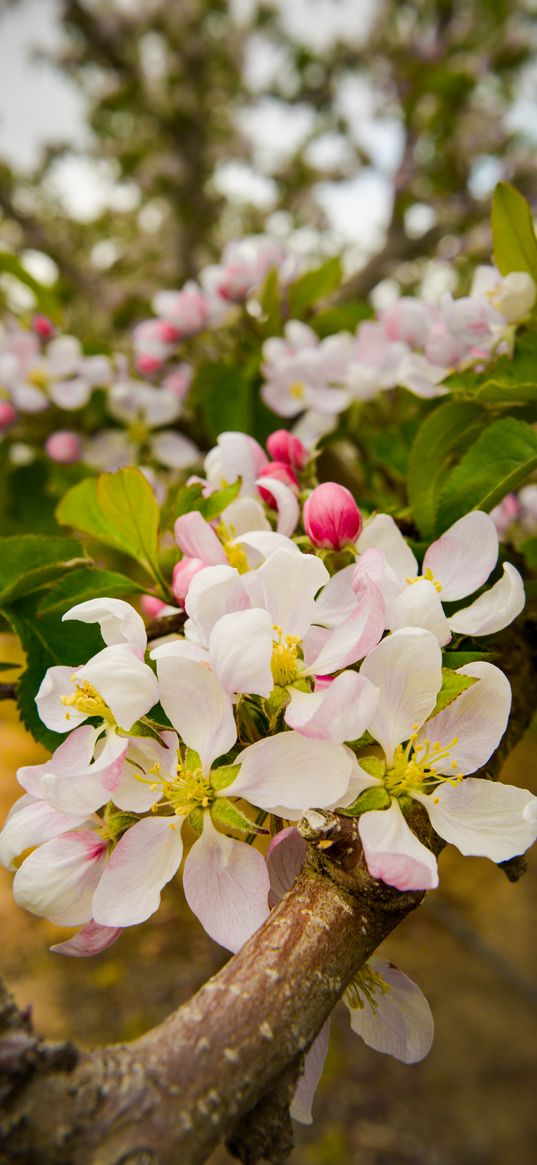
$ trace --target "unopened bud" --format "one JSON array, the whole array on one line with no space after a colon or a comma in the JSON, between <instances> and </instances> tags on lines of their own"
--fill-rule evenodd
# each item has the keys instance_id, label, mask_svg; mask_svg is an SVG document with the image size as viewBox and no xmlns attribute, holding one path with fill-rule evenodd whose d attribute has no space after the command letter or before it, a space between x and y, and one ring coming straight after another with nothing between
<instances>
[{"instance_id":1,"label":"unopened bud","mask_svg":"<svg viewBox=\"0 0 537 1165\"><path fill-rule=\"evenodd\" d=\"M202 570L206 568L207 564L200 559L193 557L186 557L176 564L173 571L172 586L172 591L176 600L180 606L184 607L190 585L194 576Z\"/></svg>"},{"instance_id":2,"label":"unopened bud","mask_svg":"<svg viewBox=\"0 0 537 1165\"><path fill-rule=\"evenodd\" d=\"M0 433L5 431L13 424L16 419L17 415L15 408L10 402L4 400L0 400Z\"/></svg>"},{"instance_id":3,"label":"unopened bud","mask_svg":"<svg viewBox=\"0 0 537 1165\"><path fill-rule=\"evenodd\" d=\"M298 470L302 470L308 461L309 453L307 449L299 439L283 428L272 433L268 438L266 444L268 452L275 462L280 462L289 465Z\"/></svg>"},{"instance_id":4,"label":"unopened bud","mask_svg":"<svg viewBox=\"0 0 537 1165\"><path fill-rule=\"evenodd\" d=\"M31 326L34 333L44 340L48 340L53 336L55 331L54 326L48 318L41 314L38 314L33 317Z\"/></svg>"},{"instance_id":5,"label":"unopened bud","mask_svg":"<svg viewBox=\"0 0 537 1165\"><path fill-rule=\"evenodd\" d=\"M362 525L362 520L360 511L350 491L337 483L329 482L317 486L305 503L303 513L305 530L312 543L319 548L340 550L345 546L355 542L359 535Z\"/></svg>"},{"instance_id":6,"label":"unopened bud","mask_svg":"<svg viewBox=\"0 0 537 1165\"><path fill-rule=\"evenodd\" d=\"M158 617L161 612L166 605L163 601L153 595L147 594L141 595L140 603L141 611L146 617L150 619Z\"/></svg>"},{"instance_id":7,"label":"unopened bud","mask_svg":"<svg viewBox=\"0 0 537 1165\"><path fill-rule=\"evenodd\" d=\"M262 466L259 472L259 477L271 477L289 487L294 487L298 486L298 481L293 468L288 464L278 461L269 462ZM277 508L277 504L271 492L262 486L258 486L260 495L264 502L272 508Z\"/></svg>"},{"instance_id":8,"label":"unopened bud","mask_svg":"<svg viewBox=\"0 0 537 1165\"><path fill-rule=\"evenodd\" d=\"M80 460L82 453L82 441L79 435L73 431L65 430L59 430L50 435L45 442L45 451L50 459L58 463L65 464L71 464Z\"/></svg>"}]
</instances>

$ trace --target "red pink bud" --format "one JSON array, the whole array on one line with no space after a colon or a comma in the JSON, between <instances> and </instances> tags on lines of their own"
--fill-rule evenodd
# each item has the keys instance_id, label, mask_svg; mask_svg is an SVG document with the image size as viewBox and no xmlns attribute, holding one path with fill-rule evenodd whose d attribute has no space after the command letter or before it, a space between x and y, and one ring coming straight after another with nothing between
<instances>
[{"instance_id":1,"label":"red pink bud","mask_svg":"<svg viewBox=\"0 0 537 1165\"><path fill-rule=\"evenodd\" d=\"M309 458L309 452L300 440L284 429L280 429L270 435L266 443L268 452L274 461L284 463L298 470L303 470Z\"/></svg>"},{"instance_id":2,"label":"red pink bud","mask_svg":"<svg viewBox=\"0 0 537 1165\"><path fill-rule=\"evenodd\" d=\"M355 542L361 530L362 522L360 511L350 491L337 483L329 482L317 486L305 503L303 513L305 530L312 543L317 547L336 550L340 550L345 546Z\"/></svg>"},{"instance_id":3,"label":"red pink bud","mask_svg":"<svg viewBox=\"0 0 537 1165\"><path fill-rule=\"evenodd\" d=\"M141 596L140 605L142 612L147 618L156 618L166 605L162 600L153 595L147 594Z\"/></svg>"},{"instance_id":4,"label":"red pink bud","mask_svg":"<svg viewBox=\"0 0 537 1165\"><path fill-rule=\"evenodd\" d=\"M45 451L50 459L61 464L71 464L80 460L82 453L82 441L79 435L74 432L67 430L58 430L50 435L45 442Z\"/></svg>"},{"instance_id":5,"label":"red pink bud","mask_svg":"<svg viewBox=\"0 0 537 1165\"><path fill-rule=\"evenodd\" d=\"M207 566L207 563L195 557L186 557L176 564L173 571L172 586L172 591L176 600L180 606L184 607L185 602L190 585L194 576Z\"/></svg>"},{"instance_id":6,"label":"red pink bud","mask_svg":"<svg viewBox=\"0 0 537 1165\"><path fill-rule=\"evenodd\" d=\"M17 415L16 411L12 404L7 401L0 400L0 433L6 431L16 419Z\"/></svg>"},{"instance_id":7,"label":"red pink bud","mask_svg":"<svg viewBox=\"0 0 537 1165\"><path fill-rule=\"evenodd\" d=\"M281 482L289 487L294 487L298 486L298 481L293 468L288 464L278 461L268 462L259 470L259 477L271 477ZM272 508L277 509L277 504L273 496L269 490L260 485L258 487L260 495L264 502Z\"/></svg>"},{"instance_id":8,"label":"red pink bud","mask_svg":"<svg viewBox=\"0 0 537 1165\"><path fill-rule=\"evenodd\" d=\"M41 314L38 314L33 317L31 328L42 340L49 340L54 334L54 326L48 318Z\"/></svg>"}]
</instances>

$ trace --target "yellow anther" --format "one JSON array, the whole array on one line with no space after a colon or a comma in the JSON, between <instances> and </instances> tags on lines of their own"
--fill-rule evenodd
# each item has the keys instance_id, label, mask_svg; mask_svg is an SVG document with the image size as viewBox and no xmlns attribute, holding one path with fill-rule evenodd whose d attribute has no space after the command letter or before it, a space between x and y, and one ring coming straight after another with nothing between
<instances>
[{"instance_id":1,"label":"yellow anther","mask_svg":"<svg viewBox=\"0 0 537 1165\"><path fill-rule=\"evenodd\" d=\"M50 379L49 375L44 367L40 366L36 366L28 372L26 378L28 383L35 387L43 390L46 389L49 383Z\"/></svg>"},{"instance_id":2,"label":"yellow anther","mask_svg":"<svg viewBox=\"0 0 537 1165\"><path fill-rule=\"evenodd\" d=\"M273 644L271 667L275 685L284 687L292 683L298 676L298 649L300 642L300 637L293 635L284 635L281 628L275 625L274 627L277 637Z\"/></svg>"},{"instance_id":3,"label":"yellow anther","mask_svg":"<svg viewBox=\"0 0 537 1165\"><path fill-rule=\"evenodd\" d=\"M70 695L62 695L60 699L62 704L67 707L72 707L82 714L89 716L99 716L111 723L116 723L109 708L96 688L87 681L77 682L76 675L70 678L77 685L74 693ZM65 718L70 718L67 712Z\"/></svg>"},{"instance_id":4,"label":"yellow anther","mask_svg":"<svg viewBox=\"0 0 537 1165\"><path fill-rule=\"evenodd\" d=\"M301 381L297 381L292 383L289 387L289 393L294 399L299 400L303 400L305 396L305 383Z\"/></svg>"}]
</instances>

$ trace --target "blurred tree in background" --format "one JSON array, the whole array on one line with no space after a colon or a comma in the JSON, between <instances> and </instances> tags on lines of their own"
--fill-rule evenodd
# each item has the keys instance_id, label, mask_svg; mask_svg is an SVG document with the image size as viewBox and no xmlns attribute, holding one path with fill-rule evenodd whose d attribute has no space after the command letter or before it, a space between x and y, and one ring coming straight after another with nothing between
<instances>
[{"instance_id":1,"label":"blurred tree in background","mask_svg":"<svg viewBox=\"0 0 537 1165\"><path fill-rule=\"evenodd\" d=\"M57 141L51 125L50 143L34 173L19 173L4 159L0 168L0 205L3 246L12 252L32 248L50 255L58 266L67 324L89 336L121 328L140 316L157 287L181 285L231 237L268 228L282 233L305 228L308 243L328 252L345 242L337 226L338 195L346 192L351 202L355 181L380 173L386 185L385 238L364 239L348 253L349 270L358 270L353 290L366 295L388 273L406 289L418 286L428 256L452 261L464 253L466 263L486 257L490 251L487 219L489 194L498 177L510 179L531 199L537 196L537 163L511 109L530 81L537 15L533 0L473 0L463 5L447 0L374 0L368 5L327 5L318 0L282 5L275 0L246 3L204 0L130 2L123 0L60 0L63 36L56 63L84 92L89 133L75 151L103 166L126 196L83 223L71 220L49 178L60 157L73 152L73 144ZM5 7L24 6L24 0L12 0Z\"/></svg>"}]
</instances>

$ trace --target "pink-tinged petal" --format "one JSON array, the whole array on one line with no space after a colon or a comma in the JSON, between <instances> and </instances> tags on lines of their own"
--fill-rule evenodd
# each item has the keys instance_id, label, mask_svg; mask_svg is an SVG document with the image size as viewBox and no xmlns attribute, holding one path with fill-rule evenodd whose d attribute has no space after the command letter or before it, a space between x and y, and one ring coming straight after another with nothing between
<instances>
[{"instance_id":1,"label":"pink-tinged petal","mask_svg":"<svg viewBox=\"0 0 537 1165\"><path fill-rule=\"evenodd\" d=\"M323 584L327 582L330 576L326 568L319 558L313 555L296 555L285 550L276 550L258 571L257 576L262 580L265 596L265 604L274 624L282 628L285 634L292 634L303 638L315 614L315 595Z\"/></svg>"},{"instance_id":2,"label":"pink-tinged petal","mask_svg":"<svg viewBox=\"0 0 537 1165\"><path fill-rule=\"evenodd\" d=\"M273 634L271 617L267 611L257 608L224 615L214 626L209 639L209 656L211 664L220 683L228 692L256 694L265 697L269 696L274 685L271 667L273 644Z\"/></svg>"},{"instance_id":3,"label":"pink-tinged petal","mask_svg":"<svg viewBox=\"0 0 537 1165\"><path fill-rule=\"evenodd\" d=\"M312 1114L312 1104L322 1073L328 1050L330 1027L330 1019L324 1024L305 1057L303 1074L300 1076L294 1096L290 1106L290 1114L293 1119L303 1124L311 1124L313 1119Z\"/></svg>"},{"instance_id":4,"label":"pink-tinged petal","mask_svg":"<svg viewBox=\"0 0 537 1165\"><path fill-rule=\"evenodd\" d=\"M306 856L306 842L301 836L296 827L292 826L280 831L272 840L268 849L266 859L270 882L269 904L272 909L287 892L291 887L302 867Z\"/></svg>"},{"instance_id":5,"label":"pink-tinged petal","mask_svg":"<svg viewBox=\"0 0 537 1165\"><path fill-rule=\"evenodd\" d=\"M374 1008L366 997L362 1007L351 1007L348 996L344 996L344 1001L349 1010L352 1030L362 1038L366 1044L376 1050L393 1056L404 1063L414 1063L423 1059L430 1050L434 1035L434 1022L431 1010L425 996L413 981L387 960L375 956L369 960L368 966L381 975L389 990L374 989Z\"/></svg>"},{"instance_id":6,"label":"pink-tinged petal","mask_svg":"<svg viewBox=\"0 0 537 1165\"><path fill-rule=\"evenodd\" d=\"M227 949L236 953L264 921L268 915L269 877L265 861L260 852L245 843L219 833L212 823L209 813L204 813L203 833L194 844L186 860L183 877L184 891L188 904L211 938Z\"/></svg>"},{"instance_id":7,"label":"pink-tinged petal","mask_svg":"<svg viewBox=\"0 0 537 1165\"><path fill-rule=\"evenodd\" d=\"M213 529L198 511L194 511L183 515L176 520L174 530L176 541L185 556L200 559L207 565L227 565L227 559L222 545Z\"/></svg>"},{"instance_id":8,"label":"pink-tinged petal","mask_svg":"<svg viewBox=\"0 0 537 1165\"><path fill-rule=\"evenodd\" d=\"M433 711L442 680L441 665L441 651L437 640L430 632L416 628L406 628L392 633L379 644L367 657L362 665L360 674L365 676L381 691L376 711L368 727L369 732L384 748L388 764L392 764L394 749L402 742L408 740L417 725L422 724Z\"/></svg>"},{"instance_id":9,"label":"pink-tinged petal","mask_svg":"<svg viewBox=\"0 0 537 1165\"><path fill-rule=\"evenodd\" d=\"M86 814L73 816L58 812L47 803L29 794L25 794L11 807L0 835L0 864L9 869L14 869L14 859L27 849L41 844L82 825L86 818Z\"/></svg>"},{"instance_id":10,"label":"pink-tinged petal","mask_svg":"<svg viewBox=\"0 0 537 1165\"><path fill-rule=\"evenodd\" d=\"M359 588L360 579L364 576L376 584L386 604L390 603L407 588L408 584L400 581L396 573L388 563L382 551L371 547L361 553L354 568L353 583L354 588Z\"/></svg>"},{"instance_id":11,"label":"pink-tinged petal","mask_svg":"<svg viewBox=\"0 0 537 1165\"><path fill-rule=\"evenodd\" d=\"M41 797L41 778L46 773L52 771L59 776L70 777L73 772L84 770L90 764L98 736L98 730L90 725L82 725L71 733L58 747L50 758L40 765L23 766L17 770L17 778L22 787L28 792L37 797Z\"/></svg>"},{"instance_id":12,"label":"pink-tinged petal","mask_svg":"<svg viewBox=\"0 0 537 1165\"><path fill-rule=\"evenodd\" d=\"M520 574L512 564L504 562L503 577L469 606L457 612L449 620L451 629L458 634L477 636L493 634L508 626L521 612L525 604L524 584Z\"/></svg>"},{"instance_id":13,"label":"pink-tinged petal","mask_svg":"<svg viewBox=\"0 0 537 1165\"><path fill-rule=\"evenodd\" d=\"M122 928L102 926L90 920L86 925L81 928L76 934L69 939L54 945L49 949L53 952L72 957L90 957L100 953L115 943L122 933Z\"/></svg>"},{"instance_id":14,"label":"pink-tinged petal","mask_svg":"<svg viewBox=\"0 0 537 1165\"><path fill-rule=\"evenodd\" d=\"M465 775L474 772L486 762L498 745L506 729L511 705L511 689L508 679L500 669L485 661L478 661L457 669L458 674L476 677L479 681L461 693L454 701L425 724L418 735L415 747L424 746L429 748L428 764L438 772L448 774L456 767ZM448 750L447 754L436 760L434 746L437 742L442 750Z\"/></svg>"},{"instance_id":15,"label":"pink-tinged petal","mask_svg":"<svg viewBox=\"0 0 537 1165\"><path fill-rule=\"evenodd\" d=\"M15 875L13 886L14 897L18 904L33 913L47 918L62 925L81 925L92 918L92 899L106 859L107 844L94 831L78 829L63 834L45 843L27 857Z\"/></svg>"},{"instance_id":16,"label":"pink-tinged petal","mask_svg":"<svg viewBox=\"0 0 537 1165\"><path fill-rule=\"evenodd\" d=\"M162 785L157 783L148 775L151 768L158 763L163 774L174 775L177 761L178 737L174 732L167 731L160 734L164 743L164 747L152 738L131 738L128 743L128 749L120 780L113 793L114 804L120 809L140 813L147 812L163 795Z\"/></svg>"},{"instance_id":17,"label":"pink-tinged petal","mask_svg":"<svg viewBox=\"0 0 537 1165\"><path fill-rule=\"evenodd\" d=\"M241 576L235 568L221 565L208 568L195 575L191 582L185 602L185 609L192 620L200 640L204 645L208 644L211 631L218 620L226 614L249 608L252 604L245 582L245 576Z\"/></svg>"},{"instance_id":18,"label":"pink-tinged petal","mask_svg":"<svg viewBox=\"0 0 537 1165\"><path fill-rule=\"evenodd\" d=\"M328 675L357 661L370 653L379 643L385 628L385 604L379 590L373 582L363 578L361 583L363 590L362 594L356 597L356 606L349 616L335 628L325 642L316 658L309 661L309 670L318 675Z\"/></svg>"},{"instance_id":19,"label":"pink-tinged petal","mask_svg":"<svg viewBox=\"0 0 537 1165\"><path fill-rule=\"evenodd\" d=\"M415 794L416 799L425 806L433 826L440 836L455 846L465 855L488 857L495 862L501 862L524 852L537 839L537 798L527 790L470 776L457 786L444 784L436 789L432 795Z\"/></svg>"},{"instance_id":20,"label":"pink-tinged petal","mask_svg":"<svg viewBox=\"0 0 537 1165\"><path fill-rule=\"evenodd\" d=\"M244 750L236 760L242 765L238 776L226 790L229 795L247 797L255 805L268 810L285 807L288 816L313 806L322 807L332 804L345 794L353 769L352 757L343 746L324 740L312 740L296 732L286 732L258 741Z\"/></svg>"},{"instance_id":21,"label":"pink-tinged petal","mask_svg":"<svg viewBox=\"0 0 537 1165\"><path fill-rule=\"evenodd\" d=\"M59 811L70 814L89 814L100 808L110 800L120 779L129 742L113 733L107 733L102 742L102 747L92 764L83 767L75 766L70 774L55 771L52 760L49 768L43 774L40 781L40 795Z\"/></svg>"},{"instance_id":22,"label":"pink-tinged petal","mask_svg":"<svg viewBox=\"0 0 537 1165\"><path fill-rule=\"evenodd\" d=\"M68 732L87 719L87 714L82 713L71 707L66 707L61 701L61 697L71 695L74 689L72 679L77 671L76 667L59 665L48 668L36 696L36 704L39 715L44 724L52 730L61 733Z\"/></svg>"},{"instance_id":23,"label":"pink-tinged petal","mask_svg":"<svg viewBox=\"0 0 537 1165\"><path fill-rule=\"evenodd\" d=\"M236 740L236 728L231 698L223 689L216 677L205 664L184 659L178 660L171 655L159 657L157 663L161 703L167 715L184 742L199 754L204 772L208 772L213 761L230 750Z\"/></svg>"},{"instance_id":24,"label":"pink-tinged petal","mask_svg":"<svg viewBox=\"0 0 537 1165\"><path fill-rule=\"evenodd\" d=\"M418 839L410 829L396 801L393 799L389 809L369 811L359 816L359 832L368 869L371 876L401 890L428 890L438 886L438 871L435 857Z\"/></svg>"},{"instance_id":25,"label":"pink-tinged petal","mask_svg":"<svg viewBox=\"0 0 537 1165\"><path fill-rule=\"evenodd\" d=\"M75 605L63 615L63 621L75 620L87 623L99 623L102 636L106 645L110 646L116 644L129 644L143 652L146 647L147 639L143 620L130 604L119 599L109 598L97 598Z\"/></svg>"},{"instance_id":26,"label":"pink-tinged petal","mask_svg":"<svg viewBox=\"0 0 537 1165\"><path fill-rule=\"evenodd\" d=\"M450 625L443 611L440 596L432 582L425 579L421 579L409 586L388 605L388 625L391 630L396 630L406 627L420 627L431 632L438 641L441 646L445 646L451 639Z\"/></svg>"},{"instance_id":27,"label":"pink-tinged petal","mask_svg":"<svg viewBox=\"0 0 537 1165\"><path fill-rule=\"evenodd\" d=\"M272 477L262 476L255 481L257 486L269 491L276 501L277 511L277 532L290 537L296 528L300 513L300 508L298 500L293 490L283 483Z\"/></svg>"},{"instance_id":28,"label":"pink-tinged petal","mask_svg":"<svg viewBox=\"0 0 537 1165\"><path fill-rule=\"evenodd\" d=\"M292 728L309 737L341 743L358 739L364 732L375 711L379 696L378 690L364 677L352 671L345 671L339 675L324 690L307 693L294 688L290 688L290 702L285 713L285 722Z\"/></svg>"},{"instance_id":29,"label":"pink-tinged petal","mask_svg":"<svg viewBox=\"0 0 537 1165\"><path fill-rule=\"evenodd\" d=\"M372 548L382 551L388 564L401 582L406 582L407 578L417 576L417 560L394 521L389 515L378 514L365 524L357 543L358 551L362 553L368 549Z\"/></svg>"},{"instance_id":30,"label":"pink-tinged petal","mask_svg":"<svg viewBox=\"0 0 537 1165\"><path fill-rule=\"evenodd\" d=\"M315 623L332 628L342 623L356 608L357 601L353 586L353 580L357 565L353 564L338 571L332 576L324 587L315 601Z\"/></svg>"},{"instance_id":31,"label":"pink-tinged petal","mask_svg":"<svg viewBox=\"0 0 537 1165\"><path fill-rule=\"evenodd\" d=\"M158 702L159 694L156 678L150 667L140 659L136 649L126 644L118 644L105 648L77 671L77 679L88 681L97 689L110 709L120 727L128 729Z\"/></svg>"},{"instance_id":32,"label":"pink-tinged petal","mask_svg":"<svg viewBox=\"0 0 537 1165\"><path fill-rule=\"evenodd\" d=\"M485 582L497 561L498 553L498 535L492 518L486 513L479 511L472 511L461 518L430 546L424 557L422 571L431 570L435 578L442 585L441 597L442 601L453 601L471 594Z\"/></svg>"},{"instance_id":33,"label":"pink-tinged petal","mask_svg":"<svg viewBox=\"0 0 537 1165\"><path fill-rule=\"evenodd\" d=\"M143 922L157 910L160 903L161 891L177 871L181 862L183 847L181 832L181 822L176 818L149 817L138 822L125 833L113 851L93 898L93 917L96 923L109 927L125 927Z\"/></svg>"}]
</instances>

